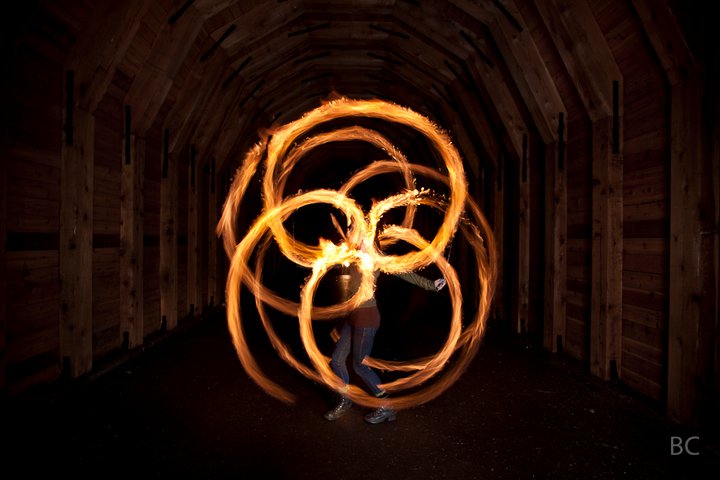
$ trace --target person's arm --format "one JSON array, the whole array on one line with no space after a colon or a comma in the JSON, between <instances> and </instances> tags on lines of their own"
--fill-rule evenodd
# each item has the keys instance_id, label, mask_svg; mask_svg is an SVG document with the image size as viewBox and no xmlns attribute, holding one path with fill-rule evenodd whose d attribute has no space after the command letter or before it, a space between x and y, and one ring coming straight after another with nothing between
<instances>
[{"instance_id":1,"label":"person's arm","mask_svg":"<svg viewBox=\"0 0 720 480\"><path fill-rule=\"evenodd\" d=\"M407 272L395 275L406 281L422 288L426 290L433 291L439 291L445 286L446 282L444 278L440 278L434 281L428 279L424 277L413 272Z\"/></svg>"}]
</instances>

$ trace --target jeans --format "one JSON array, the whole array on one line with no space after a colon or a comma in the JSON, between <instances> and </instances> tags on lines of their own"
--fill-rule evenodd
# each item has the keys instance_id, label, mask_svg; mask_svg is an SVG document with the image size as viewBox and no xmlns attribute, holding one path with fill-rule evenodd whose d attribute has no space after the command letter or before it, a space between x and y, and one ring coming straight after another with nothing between
<instances>
[{"instance_id":1,"label":"jeans","mask_svg":"<svg viewBox=\"0 0 720 480\"><path fill-rule=\"evenodd\" d=\"M384 392L377 386L381 383L378 376L373 369L361 362L371 353L377 328L369 327L353 327L349 323L345 323L342 327L339 338L332 355L331 363L331 367L333 371L345 384L349 384L349 375L346 363L347 358L350 353L352 346L353 358L353 369L369 388L374 396Z\"/></svg>"}]
</instances>

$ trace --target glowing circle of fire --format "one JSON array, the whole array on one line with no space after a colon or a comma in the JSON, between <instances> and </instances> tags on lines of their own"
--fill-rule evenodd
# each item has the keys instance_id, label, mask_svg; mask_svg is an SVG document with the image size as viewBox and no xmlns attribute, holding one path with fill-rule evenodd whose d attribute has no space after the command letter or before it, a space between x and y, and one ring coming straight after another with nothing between
<instances>
[{"instance_id":1,"label":"glowing circle of fire","mask_svg":"<svg viewBox=\"0 0 720 480\"><path fill-rule=\"evenodd\" d=\"M391 394L389 403L396 409L412 407L435 398L450 387L467 367L477 350L484 330L495 285L497 261L494 236L486 220L474 200L468 194L462 160L446 134L427 118L409 109L384 101L341 98L327 103L307 113L299 119L274 130L270 140L264 139L248 152L234 179L217 228L230 261L226 290L228 327L239 358L248 375L270 395L287 402L294 401L293 395L265 376L249 350L242 324L240 304L241 287L245 286L252 292L261 321L272 345L285 362L308 378L348 395L353 401L368 407L378 407L381 401L354 385L344 386L331 370L328 357L320 351L314 337L312 321L338 318L347 315L374 294L374 270L392 274L418 270L434 263L446 279L452 305L450 332L442 348L433 355L408 361L391 361L370 357L365 359L366 365L387 371L407 372L407 376L380 385ZM339 190L319 189L284 197L286 183L293 169L310 150L328 142L365 141L387 153L390 159L373 162L352 176ZM443 161L447 174L411 162L377 131L357 126L337 129L297 141L317 125L345 117L369 117L410 127L424 135ZM321 238L318 245L307 245L297 240L285 229L283 222L299 208L317 203L330 205L343 213L354 228L355 242L349 239L339 244ZM285 299L263 285L262 276L265 256L272 240L287 259L312 271L300 293L300 303ZM457 273L442 254L460 229L474 256L479 284L478 301L475 317L464 327L462 319L462 295ZM314 307L313 300L319 283L330 268L339 265L353 265L361 271L361 287L348 299L332 306ZM399 171L407 185L405 191L376 202L367 214L348 194L359 184L377 175ZM241 239L236 229L235 220L250 183L264 157L265 161L263 182L263 210ZM305 365L296 358L275 331L265 309L265 305L298 319L300 336L312 366ZM400 255L385 254L375 246L377 226L384 213L399 207L406 208L402 225L387 225L377 236L380 246L387 246L400 241L411 244L416 250ZM422 204L445 213L434 239L428 241L412 228L416 208ZM415 190L415 174L446 184L449 189L449 199L437 198L427 190ZM366 249L354 248L359 238L365 241ZM255 269L247 264L254 252Z\"/></svg>"}]
</instances>

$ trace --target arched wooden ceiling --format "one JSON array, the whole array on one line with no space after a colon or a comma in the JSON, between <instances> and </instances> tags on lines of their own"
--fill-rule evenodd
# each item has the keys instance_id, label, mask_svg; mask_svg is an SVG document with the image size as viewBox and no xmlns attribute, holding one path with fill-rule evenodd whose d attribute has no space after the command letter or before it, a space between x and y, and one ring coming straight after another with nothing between
<instances>
[{"instance_id":1,"label":"arched wooden ceiling","mask_svg":"<svg viewBox=\"0 0 720 480\"><path fill-rule=\"evenodd\" d=\"M178 151L192 142L200 153L200 162L215 157L219 169L233 169L245 149L257 140L257 132L274 124L288 122L335 94L357 98L381 97L423 112L449 130L473 172L481 162L494 162L503 150L517 159L526 147L527 136L537 134L545 144L557 140L564 126L559 119L566 110L554 77L545 63L548 55L559 56L591 120L610 115L612 95L609 85L623 79L588 3L563 0L520 2L513 0L381 0L336 0L329 2L298 0L180 0L111 2L102 0L82 14L76 2L59 1L55 13L60 16L70 2L78 39L67 63L79 87L79 105L93 112L112 82L127 90L125 104L132 108L133 131L142 135L158 120L170 133L170 151ZM667 6L648 0L633 0L633 7L653 41L653 35L684 43ZM522 11L542 20L554 44L538 44L525 23ZM663 61L668 72L693 63L683 56L684 48L675 48Z\"/></svg>"},{"instance_id":2,"label":"arched wooden ceiling","mask_svg":"<svg viewBox=\"0 0 720 480\"><path fill-rule=\"evenodd\" d=\"M470 1L438 2L401 1L359 2L350 0L331 2L231 2L210 0L184 3L175 14L181 14L184 7L196 9L205 21L205 28L214 42L204 56L221 46L230 66L222 85L227 89L226 97L239 106L225 130L231 137L239 132L256 130L275 121L285 123L334 93L358 98L381 97L409 106L427 114L452 131L468 159L477 165L480 155L492 162L498 153L499 142L507 142L511 151L519 155L530 122L549 139L556 135L558 113L565 109L538 52L527 39L517 13L498 2L477 3ZM230 151L232 139L221 139L219 148L220 158ZM514 45L505 52L498 48L499 43ZM513 57L513 66L507 66L506 52Z\"/></svg>"}]
</instances>

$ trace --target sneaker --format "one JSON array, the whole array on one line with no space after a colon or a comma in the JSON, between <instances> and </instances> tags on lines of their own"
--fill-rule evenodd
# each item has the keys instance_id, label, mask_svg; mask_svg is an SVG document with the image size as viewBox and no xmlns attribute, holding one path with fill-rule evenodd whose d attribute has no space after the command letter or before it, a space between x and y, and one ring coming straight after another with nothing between
<instances>
[{"instance_id":1,"label":"sneaker","mask_svg":"<svg viewBox=\"0 0 720 480\"><path fill-rule=\"evenodd\" d=\"M348 397L342 396L339 402L333 409L329 411L324 414L324 418L329 421L334 421L338 419L346 413L352 406L352 402Z\"/></svg>"},{"instance_id":2,"label":"sneaker","mask_svg":"<svg viewBox=\"0 0 720 480\"><path fill-rule=\"evenodd\" d=\"M395 420L397 415L395 410L387 407L381 407L368 414L364 417L365 421L372 424L377 424L381 423L385 421L391 422Z\"/></svg>"}]
</instances>

